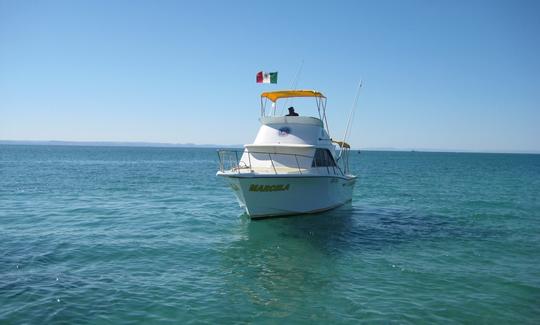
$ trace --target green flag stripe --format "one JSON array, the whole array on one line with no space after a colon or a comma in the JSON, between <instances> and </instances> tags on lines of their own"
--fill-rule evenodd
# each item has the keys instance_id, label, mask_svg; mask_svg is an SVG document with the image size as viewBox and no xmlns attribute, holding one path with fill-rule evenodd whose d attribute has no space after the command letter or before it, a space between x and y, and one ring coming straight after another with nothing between
<instances>
[{"instance_id":1,"label":"green flag stripe","mask_svg":"<svg viewBox=\"0 0 540 325\"><path fill-rule=\"evenodd\" d=\"M272 72L268 74L270 74L270 83L277 83L277 81L278 73L276 72Z\"/></svg>"}]
</instances>

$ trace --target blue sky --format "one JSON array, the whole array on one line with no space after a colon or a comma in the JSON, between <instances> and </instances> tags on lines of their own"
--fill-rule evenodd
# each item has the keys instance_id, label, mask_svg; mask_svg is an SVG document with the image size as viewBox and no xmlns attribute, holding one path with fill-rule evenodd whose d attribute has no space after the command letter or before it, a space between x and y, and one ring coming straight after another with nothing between
<instances>
[{"instance_id":1,"label":"blue sky","mask_svg":"<svg viewBox=\"0 0 540 325\"><path fill-rule=\"evenodd\" d=\"M303 66L297 88L321 90L328 98L328 116L333 138L341 138L359 79L364 83L349 143L358 148L377 147L488 151L540 151L540 1L526 1L189 1L0 1L0 140L136 141L186 143L243 144L253 141L259 125L259 96L262 91L289 88L303 60ZM280 72L278 85L255 84L255 73L260 70ZM302 115L314 112L303 101L296 106Z\"/></svg>"}]
</instances>

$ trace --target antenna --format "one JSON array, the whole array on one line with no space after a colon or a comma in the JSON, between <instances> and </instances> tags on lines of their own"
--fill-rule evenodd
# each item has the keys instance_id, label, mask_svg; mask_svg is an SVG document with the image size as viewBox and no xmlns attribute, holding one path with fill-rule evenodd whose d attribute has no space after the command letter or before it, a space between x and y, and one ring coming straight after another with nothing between
<instances>
[{"instance_id":1,"label":"antenna","mask_svg":"<svg viewBox=\"0 0 540 325\"><path fill-rule=\"evenodd\" d=\"M290 89L292 90L296 89L299 77L301 73L304 63L304 59L302 59L300 66L292 82L291 87ZM284 110L287 105L289 101L289 98L287 98L284 103L281 109L280 114L281 115L283 115Z\"/></svg>"}]
</instances>

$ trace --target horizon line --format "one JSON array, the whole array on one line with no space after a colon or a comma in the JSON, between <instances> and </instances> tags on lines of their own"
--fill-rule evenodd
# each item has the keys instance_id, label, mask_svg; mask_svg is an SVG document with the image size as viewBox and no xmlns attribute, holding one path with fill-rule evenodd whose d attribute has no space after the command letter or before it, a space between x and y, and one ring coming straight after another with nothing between
<instances>
[{"instance_id":1,"label":"horizon line","mask_svg":"<svg viewBox=\"0 0 540 325\"><path fill-rule=\"evenodd\" d=\"M208 144L184 143L151 142L141 141L81 141L59 140L4 140L0 139L0 145L46 145L69 146L86 146L119 147L142 147L197 148L244 148L243 144ZM429 152L452 153L482 153L505 154L540 154L540 151L530 150L478 150L456 149L430 148L409 148L387 147L358 147L350 149L356 151L386 151L409 152Z\"/></svg>"}]
</instances>

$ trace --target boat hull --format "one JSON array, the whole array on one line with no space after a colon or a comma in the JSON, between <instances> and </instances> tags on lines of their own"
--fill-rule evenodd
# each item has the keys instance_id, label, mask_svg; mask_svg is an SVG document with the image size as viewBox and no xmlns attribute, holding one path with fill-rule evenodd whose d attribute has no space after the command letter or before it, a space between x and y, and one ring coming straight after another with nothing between
<instances>
[{"instance_id":1,"label":"boat hull","mask_svg":"<svg viewBox=\"0 0 540 325\"><path fill-rule=\"evenodd\" d=\"M335 208L351 200L356 177L352 176L339 177L335 176L275 176L267 177L256 175L245 175L217 173L225 178L236 196L240 205L252 219L260 218L320 212Z\"/></svg>"}]
</instances>

